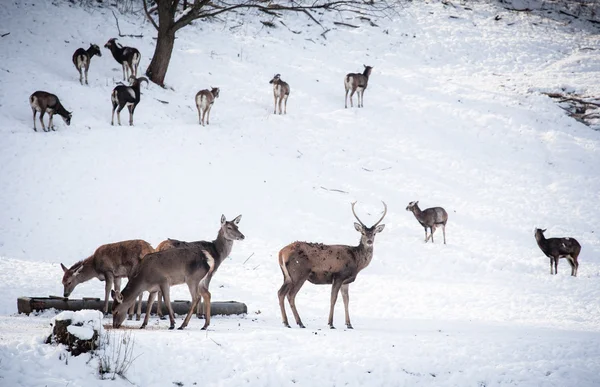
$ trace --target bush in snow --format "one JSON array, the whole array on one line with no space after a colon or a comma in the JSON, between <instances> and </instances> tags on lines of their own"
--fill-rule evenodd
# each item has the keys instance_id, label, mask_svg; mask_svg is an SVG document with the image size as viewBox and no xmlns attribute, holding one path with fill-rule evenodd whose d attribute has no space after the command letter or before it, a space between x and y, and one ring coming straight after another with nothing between
<instances>
[{"instance_id":1,"label":"bush in snow","mask_svg":"<svg viewBox=\"0 0 600 387\"><path fill-rule=\"evenodd\" d=\"M133 353L135 341L130 331L122 332L113 330L108 334L103 334L101 340L102 341L99 350L95 352L99 359L98 372L101 379L108 379L115 380L117 375L125 379L125 374L136 358L133 357Z\"/></svg>"}]
</instances>

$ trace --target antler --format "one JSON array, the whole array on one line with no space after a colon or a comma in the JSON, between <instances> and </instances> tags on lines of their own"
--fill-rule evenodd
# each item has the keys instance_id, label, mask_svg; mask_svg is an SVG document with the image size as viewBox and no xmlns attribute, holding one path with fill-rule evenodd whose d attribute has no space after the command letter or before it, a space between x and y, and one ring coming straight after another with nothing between
<instances>
[{"instance_id":1,"label":"antler","mask_svg":"<svg viewBox=\"0 0 600 387\"><path fill-rule=\"evenodd\" d=\"M384 212L381 218L377 221L373 227L377 226L384 218L386 216L387 212L387 207L386 203L382 201L382 202L384 206Z\"/></svg>"},{"instance_id":2,"label":"antler","mask_svg":"<svg viewBox=\"0 0 600 387\"><path fill-rule=\"evenodd\" d=\"M356 201L351 203L352 209L352 211L355 217L358 221L363 227L366 227L362 221L360 220L355 211L354 207L357 202Z\"/></svg>"}]
</instances>

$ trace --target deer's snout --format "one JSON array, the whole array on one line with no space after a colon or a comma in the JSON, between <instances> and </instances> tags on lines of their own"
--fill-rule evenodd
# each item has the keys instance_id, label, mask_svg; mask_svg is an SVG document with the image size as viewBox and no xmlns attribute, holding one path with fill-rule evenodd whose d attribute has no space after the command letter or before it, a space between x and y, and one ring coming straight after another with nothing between
<instances>
[{"instance_id":1,"label":"deer's snout","mask_svg":"<svg viewBox=\"0 0 600 387\"><path fill-rule=\"evenodd\" d=\"M239 239L242 240L246 239L244 238L246 237L242 234L241 233Z\"/></svg>"},{"instance_id":2,"label":"deer's snout","mask_svg":"<svg viewBox=\"0 0 600 387\"><path fill-rule=\"evenodd\" d=\"M369 246L373 245L373 241L372 239L368 239L366 242L368 246L369 244Z\"/></svg>"}]
</instances>

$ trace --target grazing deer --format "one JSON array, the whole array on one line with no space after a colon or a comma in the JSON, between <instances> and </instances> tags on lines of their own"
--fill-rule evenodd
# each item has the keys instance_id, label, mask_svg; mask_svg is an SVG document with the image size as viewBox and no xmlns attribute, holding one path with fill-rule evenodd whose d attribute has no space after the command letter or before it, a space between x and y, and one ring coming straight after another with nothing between
<instances>
[{"instance_id":1,"label":"grazing deer","mask_svg":"<svg viewBox=\"0 0 600 387\"><path fill-rule=\"evenodd\" d=\"M122 65L123 73L123 79L124 81L132 77L137 78L137 71L141 56L140 52L136 48L130 47L124 47L116 42L117 38L113 38L108 40L104 47L109 49L117 62Z\"/></svg>"},{"instance_id":2,"label":"grazing deer","mask_svg":"<svg viewBox=\"0 0 600 387\"><path fill-rule=\"evenodd\" d=\"M206 319L202 331L210 325L210 309L211 294L208 289L212 277L221 264L230 253L235 240L242 240L246 237L238 230L238 224L241 219L241 215L228 222L223 214L217 238L211 242L206 241L196 242L191 247L173 248L151 254L144 259L135 274L129 281L122 293L111 292L113 299L113 328L119 328L125 319L125 312L134 303L137 296L146 290L151 293L148 302L148 306L153 304L157 291L161 291L169 312L170 324L169 329L174 329L175 323L174 315L170 301L170 286L186 283L189 289L192 299L191 307L183 323L178 329L182 329L186 327L199 301L200 294L204 300L206 311ZM148 308L141 329L147 325L150 313Z\"/></svg>"},{"instance_id":3,"label":"grazing deer","mask_svg":"<svg viewBox=\"0 0 600 387\"><path fill-rule=\"evenodd\" d=\"M215 88L211 86L211 90L205 89L198 92L195 97L195 100L198 112L199 120L199 124L204 125L204 120L206 115L206 124L209 124L209 120L210 112L214 103L215 99L219 97L220 88Z\"/></svg>"},{"instance_id":4,"label":"grazing deer","mask_svg":"<svg viewBox=\"0 0 600 387\"><path fill-rule=\"evenodd\" d=\"M103 311L106 315L108 312L109 295L114 283L114 290L120 291L121 278L125 277L130 278L141 262L143 257L155 251L148 242L141 240L129 240L120 242L103 245L97 248L93 255L82 261L79 261L69 268L66 267L61 263L64 274L62 281L64 288L64 297L69 297L76 286L93 278L97 278L101 281L106 281L105 288L105 299ZM139 303L136 319L140 320L141 310L141 302Z\"/></svg>"},{"instance_id":5,"label":"grazing deer","mask_svg":"<svg viewBox=\"0 0 600 387\"><path fill-rule=\"evenodd\" d=\"M279 114L282 114L281 104L283 99L284 103L284 114L287 114L287 100L290 93L290 89L289 84L280 79L280 74L276 74L268 83L273 84L274 102L274 114L278 113L277 112L277 105L279 105Z\"/></svg>"},{"instance_id":6,"label":"grazing deer","mask_svg":"<svg viewBox=\"0 0 600 387\"><path fill-rule=\"evenodd\" d=\"M97 45L90 43L90 47L86 50L82 48L78 48L74 53L72 59L73 63L78 71L80 76L80 84L84 85L83 84L83 72L85 72L85 84L88 85L88 72L91 60L94 55L102 56L100 49Z\"/></svg>"},{"instance_id":7,"label":"grazing deer","mask_svg":"<svg viewBox=\"0 0 600 387\"><path fill-rule=\"evenodd\" d=\"M347 108L347 102L348 92L351 91L350 97L351 107L353 107L353 102L352 97L357 90L358 107L364 107L364 90L367 88L369 77L373 68L372 66L364 65L364 70L362 74L358 73L350 73L345 76L344 80L345 92L346 90L345 99L345 108Z\"/></svg>"},{"instance_id":8,"label":"grazing deer","mask_svg":"<svg viewBox=\"0 0 600 387\"><path fill-rule=\"evenodd\" d=\"M48 128L55 131L53 123L53 115L57 114L61 116L67 125L69 125L72 117L72 113L67 111L60 102L56 95L43 91L36 91L31 95L29 99L33 114L34 131L37 131L35 119L38 111L40 115L39 119L44 132L47 132L46 128L43 121L43 117L46 112L49 114L49 121Z\"/></svg>"},{"instance_id":9,"label":"grazing deer","mask_svg":"<svg viewBox=\"0 0 600 387\"><path fill-rule=\"evenodd\" d=\"M425 209L422 212L418 205L418 201L414 201L409 203L405 210L411 211L420 224L425 228L425 243L431 238L433 244L434 243L433 234L438 226L441 226L443 231L444 244L446 245L445 228L448 218L447 212L441 207L436 207ZM428 237L427 231L428 227L430 230L430 234Z\"/></svg>"},{"instance_id":10,"label":"grazing deer","mask_svg":"<svg viewBox=\"0 0 600 387\"><path fill-rule=\"evenodd\" d=\"M581 250L581 246L576 239L567 237L565 238L552 238L546 239L543 233L547 230L536 228L535 233L535 238L539 247L542 251L550 260L550 274L557 274L557 266L560 258L566 258L572 269L571 276L577 276L578 266L578 260L577 260Z\"/></svg>"},{"instance_id":11,"label":"grazing deer","mask_svg":"<svg viewBox=\"0 0 600 387\"><path fill-rule=\"evenodd\" d=\"M383 216L371 227L366 227L358 217L354 209L356 201L352 205L352 212L359 223L354 223L355 229L361 233L361 238L358 246L337 245L326 245L318 243L294 242L281 249L279 253L279 264L284 277L284 282L278 292L279 303L284 326L290 328L285 310L284 299L286 295L297 324L302 328L305 327L301 320L295 305L295 299L296 295L306 280L314 284L332 284L330 311L328 322L329 327L334 330L333 321L334 309L338 294L341 288L345 311L345 323L348 329L352 329L348 310L349 298L348 288L350 283L354 282L358 273L370 264L373 256L373 247L375 235L383 230L386 225L380 224L388 211L385 202Z\"/></svg>"},{"instance_id":12,"label":"grazing deer","mask_svg":"<svg viewBox=\"0 0 600 387\"><path fill-rule=\"evenodd\" d=\"M129 125L133 126L133 115L136 107L139 103L141 94L140 89L141 82L146 82L148 85L148 79L144 77L137 78L131 77L130 79L131 85L127 86L122 84L116 86L111 94L112 110L111 121L111 125L114 125L114 117L115 109L117 112L118 124L121 125L120 116L120 111L127 105L129 112Z\"/></svg>"}]
</instances>

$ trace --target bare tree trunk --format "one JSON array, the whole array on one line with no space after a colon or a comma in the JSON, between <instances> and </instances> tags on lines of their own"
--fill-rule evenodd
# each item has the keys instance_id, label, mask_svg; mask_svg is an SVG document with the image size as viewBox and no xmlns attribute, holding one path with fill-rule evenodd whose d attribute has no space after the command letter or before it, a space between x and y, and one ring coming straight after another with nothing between
<instances>
[{"instance_id":1,"label":"bare tree trunk","mask_svg":"<svg viewBox=\"0 0 600 387\"><path fill-rule=\"evenodd\" d=\"M159 30L158 34L156 47L151 62L146 71L146 74L151 81L159 85L164 87L164 81L173 51L175 39L175 32L170 29L164 31Z\"/></svg>"}]
</instances>

